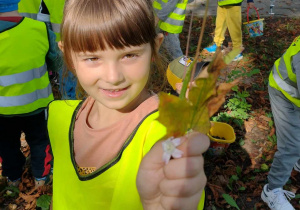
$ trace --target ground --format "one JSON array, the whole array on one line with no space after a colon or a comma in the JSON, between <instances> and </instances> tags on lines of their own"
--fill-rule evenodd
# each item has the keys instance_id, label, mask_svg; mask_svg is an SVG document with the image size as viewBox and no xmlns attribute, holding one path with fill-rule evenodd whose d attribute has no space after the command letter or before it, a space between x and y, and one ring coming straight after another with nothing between
<instances>
[{"instance_id":1,"label":"ground","mask_svg":"<svg viewBox=\"0 0 300 210\"><path fill-rule=\"evenodd\" d=\"M230 144L222 155L214 155L210 152L206 153L205 158L205 169L208 179L206 190L206 204L205 209L209 210L218 209L236 209L235 204L240 209L268 209L266 205L260 200L260 194L263 186L266 182L268 172L272 162L273 156L276 150L276 140L275 129L271 113L267 90L268 76L275 60L279 58L288 47L295 37L300 34L300 23L299 19L293 18L265 18L264 35L254 38L250 38L246 31L245 26L243 26L243 42L245 49L243 53L244 59L239 62L234 62L226 68L220 80L228 80L242 75L243 77L235 91L228 94L224 105L213 118L227 123L233 127L236 135L236 139L234 143ZM26 167L18 193L8 195L6 190L4 190L4 178L0 179L0 209L4 208L9 209L35 209L37 199L42 195L51 195L51 182L43 188L33 189L33 182L29 168L30 167ZM296 199L292 199L292 203L296 209L300 209L300 190L300 174L293 171L290 179L285 187L288 190L293 191L296 195ZM203 19L194 17L192 21L192 29L189 51L189 56L194 56ZM215 17L208 17L206 24L202 45L202 49L212 43L215 21ZM184 53L187 45L188 27L191 19L187 18L184 30L180 35L181 42ZM224 53L228 52L231 46L229 35L226 33L226 39L224 43ZM212 56L202 51L201 56L203 60L211 60ZM42 202L41 198L38 202L40 207ZM14 193L15 188L9 191ZM28 151L26 147L22 150ZM230 197L225 200L226 195ZM244 106L238 106L236 103Z\"/></svg>"},{"instance_id":2,"label":"ground","mask_svg":"<svg viewBox=\"0 0 300 210\"><path fill-rule=\"evenodd\" d=\"M267 181L267 175L276 151L276 139L274 123L272 117L268 95L267 88L269 72L272 67L275 60L279 58L297 36L300 35L300 28L299 19L293 18L274 18L270 17L265 19L264 24L264 32L263 36L252 38L248 36L244 25L243 43L246 50L243 51L244 59L239 62L232 62L224 71L225 76L221 77L221 80L227 79L236 75L244 75L235 92L228 94L224 105L215 116L215 119L228 123L234 128L236 135L236 141L229 146L223 155L218 155L206 154L205 159L205 169L208 179L208 183L206 189L206 205L205 209L236 209L235 204L241 209L269 209L261 200L260 196L263 186ZM300 194L299 188L300 175L294 170L285 188L295 193L297 198L292 200L292 204L296 209L300 208L299 202ZM203 19L193 18L193 29L189 51L190 56L194 56ZM215 24L215 17L209 17L207 21L202 44L202 49L212 43ZM242 108L229 103L232 98L251 106L249 109L245 109L249 116L235 115L237 117L231 117L233 112L237 112ZM226 34L223 48L225 52L230 50L231 44L229 34ZM188 28L186 27L184 31L180 36L182 42L182 46L186 46ZM202 60L211 60L212 56L202 51ZM226 201L222 195L228 194L235 201ZM187 19L187 26L191 20ZM222 117L225 113L227 117Z\"/></svg>"}]
</instances>

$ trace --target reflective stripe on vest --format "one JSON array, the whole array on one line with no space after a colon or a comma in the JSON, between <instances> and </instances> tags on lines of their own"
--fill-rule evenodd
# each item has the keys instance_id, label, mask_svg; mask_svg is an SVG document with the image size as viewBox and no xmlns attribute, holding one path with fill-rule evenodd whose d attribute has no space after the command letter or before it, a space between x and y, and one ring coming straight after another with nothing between
<instances>
[{"instance_id":1,"label":"reflective stripe on vest","mask_svg":"<svg viewBox=\"0 0 300 210\"><path fill-rule=\"evenodd\" d=\"M185 18L186 7L188 2L188 0L184 0L180 3L178 3L177 2L175 10L169 14L167 19L165 21L161 21L161 19L158 23L159 27L163 30L170 33L181 33L182 31ZM161 10L162 8L161 4L165 4L169 1L165 0L157 0L153 2L153 7L158 10Z\"/></svg>"},{"instance_id":2,"label":"reflective stripe on vest","mask_svg":"<svg viewBox=\"0 0 300 210\"><path fill-rule=\"evenodd\" d=\"M45 23L27 18L23 18L23 20L16 26L6 31L0 32L0 61L0 114L5 115L24 114L32 112L40 108L47 107L48 103L53 100L53 96L45 62L46 55L49 49L49 45L47 29Z\"/></svg>"},{"instance_id":3,"label":"reflective stripe on vest","mask_svg":"<svg viewBox=\"0 0 300 210\"><path fill-rule=\"evenodd\" d=\"M220 6L224 6L229 5L242 3L244 1L242 0L218 0L218 5Z\"/></svg>"},{"instance_id":4,"label":"reflective stripe on vest","mask_svg":"<svg viewBox=\"0 0 300 210\"><path fill-rule=\"evenodd\" d=\"M60 25L62 21L63 17L63 12L65 1L66 0L44 0L44 2L49 12L50 16L50 20L52 27L52 29L56 35L56 42L60 41Z\"/></svg>"},{"instance_id":5,"label":"reflective stripe on vest","mask_svg":"<svg viewBox=\"0 0 300 210\"><path fill-rule=\"evenodd\" d=\"M4 87L9 86L15 84L25 83L30 81L35 78L39 78L43 76L47 71L47 67L45 63L42 67L33 69L28 71L15 74L12 75L0 76L0 86Z\"/></svg>"},{"instance_id":6,"label":"reflective stripe on vest","mask_svg":"<svg viewBox=\"0 0 300 210\"><path fill-rule=\"evenodd\" d=\"M23 0L19 2L18 7L18 11L22 16L31 18L36 20L37 18L37 13L39 12L39 8L41 3L41 0Z\"/></svg>"},{"instance_id":7,"label":"reflective stripe on vest","mask_svg":"<svg viewBox=\"0 0 300 210\"><path fill-rule=\"evenodd\" d=\"M108 209L113 210L128 209L141 210L143 209L137 189L136 184L136 178L140 163L142 159L157 141L163 137L166 133L166 128L155 119L159 116L157 111L147 116L137 127L129 143L123 151L122 155L118 162L109 167L105 172L98 171L98 174L83 181L79 180L75 167L73 152L70 152L70 148L72 148L73 140L69 138L72 136L76 114L79 108L80 101L75 100L65 101L59 101L54 101L49 104L49 109L48 128L53 154L55 157L54 161L53 180L53 209L57 210L70 209ZM198 210L203 209L205 195L203 191L201 200L199 203ZM73 190L68 190L71 185Z\"/></svg>"},{"instance_id":8,"label":"reflective stripe on vest","mask_svg":"<svg viewBox=\"0 0 300 210\"><path fill-rule=\"evenodd\" d=\"M272 71L269 77L269 83L271 87L275 88L280 91L292 102L297 106L300 107L300 98L299 91L297 88L297 82L296 75L293 71L291 64L292 60L292 57L297 54L300 53L300 36L293 41L293 42L283 55L283 56L275 61Z\"/></svg>"}]
</instances>

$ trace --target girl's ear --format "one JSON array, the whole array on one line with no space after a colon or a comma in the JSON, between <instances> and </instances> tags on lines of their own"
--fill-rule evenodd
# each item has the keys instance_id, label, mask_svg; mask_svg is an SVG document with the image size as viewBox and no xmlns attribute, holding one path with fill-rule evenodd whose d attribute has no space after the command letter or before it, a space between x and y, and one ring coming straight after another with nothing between
<instances>
[{"instance_id":1,"label":"girl's ear","mask_svg":"<svg viewBox=\"0 0 300 210\"><path fill-rule=\"evenodd\" d=\"M164 35L162 33L158 33L155 39L156 47L156 48L157 53L164 39Z\"/></svg>"},{"instance_id":2,"label":"girl's ear","mask_svg":"<svg viewBox=\"0 0 300 210\"><path fill-rule=\"evenodd\" d=\"M62 42L60 41L59 40L58 45L59 49L63 52L64 52L64 47Z\"/></svg>"}]
</instances>

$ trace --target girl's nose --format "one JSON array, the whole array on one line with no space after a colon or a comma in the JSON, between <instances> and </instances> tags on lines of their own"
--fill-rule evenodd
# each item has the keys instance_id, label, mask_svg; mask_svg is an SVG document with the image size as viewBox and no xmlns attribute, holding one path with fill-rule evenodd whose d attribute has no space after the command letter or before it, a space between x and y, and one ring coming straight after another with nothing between
<instances>
[{"instance_id":1,"label":"girl's nose","mask_svg":"<svg viewBox=\"0 0 300 210\"><path fill-rule=\"evenodd\" d=\"M110 64L108 64L106 69L105 72L105 81L113 85L117 85L123 82L124 80L124 75L123 75L121 67L114 63Z\"/></svg>"}]
</instances>

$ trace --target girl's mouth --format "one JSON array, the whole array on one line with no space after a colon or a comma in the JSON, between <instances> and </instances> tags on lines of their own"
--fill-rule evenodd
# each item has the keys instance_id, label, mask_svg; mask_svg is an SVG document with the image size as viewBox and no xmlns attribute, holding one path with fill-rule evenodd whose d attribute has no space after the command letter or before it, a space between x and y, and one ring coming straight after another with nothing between
<instances>
[{"instance_id":1,"label":"girl's mouth","mask_svg":"<svg viewBox=\"0 0 300 210\"><path fill-rule=\"evenodd\" d=\"M105 95L109 97L116 98L120 97L125 93L128 88L127 86L126 88L118 89L101 89L101 90L104 94Z\"/></svg>"}]
</instances>

